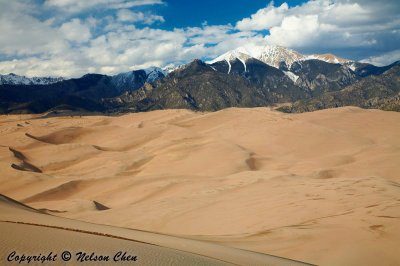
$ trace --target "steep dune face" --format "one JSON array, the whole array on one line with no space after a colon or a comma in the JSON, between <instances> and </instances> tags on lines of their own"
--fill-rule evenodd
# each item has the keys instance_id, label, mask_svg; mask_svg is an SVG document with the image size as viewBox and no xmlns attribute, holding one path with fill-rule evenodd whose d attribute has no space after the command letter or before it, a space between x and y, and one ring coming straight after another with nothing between
<instances>
[{"instance_id":1,"label":"steep dune face","mask_svg":"<svg viewBox=\"0 0 400 266\"><path fill-rule=\"evenodd\" d=\"M119 117L85 117L41 118L29 116L0 116L0 169L2 170L0 192L32 206L58 215L85 221L166 233L217 242L229 246L282 256L323 265L360 265L393 264L400 259L396 248L400 243L400 176L400 113L346 107L303 114L283 114L265 108L243 109L228 109L213 113L196 113L185 110L170 110L131 114Z\"/></svg>"}]
</instances>

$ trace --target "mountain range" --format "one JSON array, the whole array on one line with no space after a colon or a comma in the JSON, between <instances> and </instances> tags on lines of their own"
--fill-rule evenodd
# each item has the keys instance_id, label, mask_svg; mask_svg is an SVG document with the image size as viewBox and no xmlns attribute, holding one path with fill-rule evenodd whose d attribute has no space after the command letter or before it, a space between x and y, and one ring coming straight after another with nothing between
<instances>
[{"instance_id":1,"label":"mountain range","mask_svg":"<svg viewBox=\"0 0 400 266\"><path fill-rule=\"evenodd\" d=\"M12 74L0 76L0 113L39 113L49 111L66 110L84 112L98 112L109 113L132 112L176 108L186 108L198 111L214 111L229 107L282 106L277 109L286 112L302 112L348 105L399 111L400 65L399 61L387 66L381 67L341 58L331 54L304 55L287 48L276 46L266 46L250 50L241 47L226 53L210 61L195 60L187 64L176 67L171 65L165 68L152 68L132 71L111 76L96 74L87 74L79 78L72 79L44 77L40 78L29 78Z\"/></svg>"},{"instance_id":2,"label":"mountain range","mask_svg":"<svg viewBox=\"0 0 400 266\"><path fill-rule=\"evenodd\" d=\"M0 75L0 85L47 85L59 82L64 80L64 78L60 77L55 77L57 78L51 77L37 77L29 78L24 76L20 76L13 73L9 73L11 74L4 75Z\"/></svg>"}]
</instances>

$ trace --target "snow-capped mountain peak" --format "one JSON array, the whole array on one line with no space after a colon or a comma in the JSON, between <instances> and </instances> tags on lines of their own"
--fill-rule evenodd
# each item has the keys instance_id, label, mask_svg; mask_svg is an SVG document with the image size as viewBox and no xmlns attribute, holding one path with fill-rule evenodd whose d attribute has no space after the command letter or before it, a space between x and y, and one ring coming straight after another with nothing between
<instances>
[{"instance_id":1,"label":"snow-capped mountain peak","mask_svg":"<svg viewBox=\"0 0 400 266\"><path fill-rule=\"evenodd\" d=\"M64 78L60 77L35 77L29 78L25 76L20 76L13 73L9 73L11 74L1 75L0 73L0 85L46 85L56 83L64 80Z\"/></svg>"},{"instance_id":2,"label":"snow-capped mountain peak","mask_svg":"<svg viewBox=\"0 0 400 266\"><path fill-rule=\"evenodd\" d=\"M144 69L145 73L146 73L147 77L146 81L149 82L153 82L159 79L168 75L168 72L163 70L163 69L156 67L149 67L151 68Z\"/></svg>"},{"instance_id":3,"label":"snow-capped mountain peak","mask_svg":"<svg viewBox=\"0 0 400 266\"><path fill-rule=\"evenodd\" d=\"M151 83L166 76L168 73L162 69L157 67L151 67L146 69L136 70L131 71L122 73L112 76L112 82L120 91L127 90L131 91L135 90L146 82Z\"/></svg>"},{"instance_id":4,"label":"snow-capped mountain peak","mask_svg":"<svg viewBox=\"0 0 400 266\"><path fill-rule=\"evenodd\" d=\"M177 65L171 64L169 64L162 68L163 71L167 73L167 75L172 72L179 69L183 68L185 65L186 64Z\"/></svg>"},{"instance_id":5,"label":"snow-capped mountain peak","mask_svg":"<svg viewBox=\"0 0 400 266\"><path fill-rule=\"evenodd\" d=\"M229 51L218 57L213 60L206 62L212 64L221 61L226 61L228 62L237 59L241 60L243 62L247 61L250 58L254 58L274 67L279 68L281 63L284 62L288 70L294 62L315 59L323 61L330 63L336 63L343 64L351 62L351 60L341 58L331 54L320 54L304 55L296 51L282 46L267 45L265 46L254 46L250 48L239 47L239 48Z\"/></svg>"},{"instance_id":6,"label":"snow-capped mountain peak","mask_svg":"<svg viewBox=\"0 0 400 266\"><path fill-rule=\"evenodd\" d=\"M279 68L279 64L282 62L285 62L288 68L295 62L303 59L304 57L305 56L291 49L279 46L272 46L268 45L263 48L263 49L259 51L259 53L256 58L265 63L272 66Z\"/></svg>"},{"instance_id":7,"label":"snow-capped mountain peak","mask_svg":"<svg viewBox=\"0 0 400 266\"><path fill-rule=\"evenodd\" d=\"M350 60L335 56L336 55L331 54L327 53L329 54L320 54L322 55L316 54L306 56L306 60L313 59L315 59L323 61L330 63L341 64L352 62L352 60Z\"/></svg>"},{"instance_id":8,"label":"snow-capped mountain peak","mask_svg":"<svg viewBox=\"0 0 400 266\"><path fill-rule=\"evenodd\" d=\"M231 64L230 62L236 59L242 62L243 66L244 64L245 71L247 71L246 61L250 58L252 58L249 51L247 50L243 47L239 47L239 48L227 52L218 57L213 60L207 62L205 63L212 64L221 61L225 61L228 63L229 67L228 74L230 73L231 68Z\"/></svg>"},{"instance_id":9,"label":"snow-capped mountain peak","mask_svg":"<svg viewBox=\"0 0 400 266\"><path fill-rule=\"evenodd\" d=\"M272 46L268 45L263 47L257 46L250 48L239 47L239 48L229 51L216 58L206 63L212 64L221 61L225 61L229 62L235 59L237 59L243 62L243 65L250 58L254 58L274 67L279 67L280 62L285 62L289 67L293 62L301 60L305 57L297 52L293 50L279 46Z\"/></svg>"},{"instance_id":10,"label":"snow-capped mountain peak","mask_svg":"<svg viewBox=\"0 0 400 266\"><path fill-rule=\"evenodd\" d=\"M214 59L207 62L205 63L212 64L216 62L222 61L224 60L228 62L233 60L238 59L242 61L244 61L252 57L249 51L242 47L239 47L239 48L229 51Z\"/></svg>"},{"instance_id":11,"label":"snow-capped mountain peak","mask_svg":"<svg viewBox=\"0 0 400 266\"><path fill-rule=\"evenodd\" d=\"M145 77L142 78L144 78L146 82L154 82L154 81L167 75L167 72L160 68L156 67L148 67L150 68L142 69L145 73ZM114 75L113 78L115 80L126 83L126 82L130 82L134 83L137 78L137 75L138 71L142 71L140 70L132 70L134 71L125 72Z\"/></svg>"}]
</instances>

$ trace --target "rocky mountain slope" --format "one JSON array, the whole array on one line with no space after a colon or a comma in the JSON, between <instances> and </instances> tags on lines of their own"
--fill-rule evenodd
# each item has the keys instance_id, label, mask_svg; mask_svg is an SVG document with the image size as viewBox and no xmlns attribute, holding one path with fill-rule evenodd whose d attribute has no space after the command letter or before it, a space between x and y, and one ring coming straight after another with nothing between
<instances>
[{"instance_id":1,"label":"rocky mountain slope","mask_svg":"<svg viewBox=\"0 0 400 266\"><path fill-rule=\"evenodd\" d=\"M244 72L244 65L238 60L232 61L231 70L229 74L224 71L229 67L226 63L217 63L209 65L199 60L196 60L185 67L173 72L167 77L157 82L153 85L148 84L136 91L129 93L128 92L118 97L106 101L109 109L122 109L127 108L132 111L143 111L159 109L176 108L185 108L203 111L213 111L222 109L228 107L243 107L266 106L274 103L292 101L309 97L308 90L295 86L293 82L281 71L256 60L247 62L248 71Z\"/></svg>"},{"instance_id":2,"label":"rocky mountain slope","mask_svg":"<svg viewBox=\"0 0 400 266\"><path fill-rule=\"evenodd\" d=\"M334 91L353 83L360 77L355 71L359 66L364 68L367 66L362 64L352 65L352 61L334 56L330 54L318 55L303 55L293 50L278 46L266 46L260 49L247 50L242 47L228 52L208 62L220 71L224 71L228 74L232 72L238 74L231 68L235 61L241 61L241 73L246 72L249 76L253 75L252 71L247 71L247 66L249 61L260 61L268 65L280 70L293 81L295 85L311 91L314 95L318 95L323 92L328 91ZM240 69L240 66L236 66L236 70ZM369 71L366 76L374 71Z\"/></svg>"},{"instance_id":3,"label":"rocky mountain slope","mask_svg":"<svg viewBox=\"0 0 400 266\"><path fill-rule=\"evenodd\" d=\"M349 85L357 81L359 77L351 69L344 65L338 64L326 63L328 62L312 59L314 60L310 60L294 62L289 69L291 73L298 77L295 83L299 86L311 90L313 95L315 96L327 91L335 91L339 90L345 86Z\"/></svg>"},{"instance_id":4,"label":"rocky mountain slope","mask_svg":"<svg viewBox=\"0 0 400 266\"><path fill-rule=\"evenodd\" d=\"M339 107L344 106L356 106L364 108L370 108L394 111L400 111L400 65L396 65L381 75L371 75L341 90L333 92L327 92L322 94L317 97L305 100L300 100L289 106L281 107L279 110L286 112L305 112L318 110L322 109Z\"/></svg>"}]
</instances>

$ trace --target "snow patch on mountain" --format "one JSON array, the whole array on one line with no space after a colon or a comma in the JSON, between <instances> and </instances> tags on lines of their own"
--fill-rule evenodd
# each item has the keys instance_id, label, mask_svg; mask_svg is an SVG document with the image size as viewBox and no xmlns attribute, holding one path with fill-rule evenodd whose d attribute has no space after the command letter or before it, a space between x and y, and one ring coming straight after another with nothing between
<instances>
[{"instance_id":1,"label":"snow patch on mountain","mask_svg":"<svg viewBox=\"0 0 400 266\"><path fill-rule=\"evenodd\" d=\"M289 71L283 71L285 75L289 77L295 84L296 82L299 77L300 76L298 76L295 74Z\"/></svg>"},{"instance_id":2,"label":"snow patch on mountain","mask_svg":"<svg viewBox=\"0 0 400 266\"><path fill-rule=\"evenodd\" d=\"M230 74L231 70L232 66L231 68L230 60L226 60L227 64L228 62L229 69L228 67L228 72L226 73Z\"/></svg>"},{"instance_id":3,"label":"snow patch on mountain","mask_svg":"<svg viewBox=\"0 0 400 266\"><path fill-rule=\"evenodd\" d=\"M239 57L238 56L238 60L241 61L244 66L245 72L247 72L247 67L245 61Z\"/></svg>"},{"instance_id":4,"label":"snow patch on mountain","mask_svg":"<svg viewBox=\"0 0 400 266\"><path fill-rule=\"evenodd\" d=\"M353 72L356 71L357 67L355 62L351 62L348 64L346 64L348 68L352 70Z\"/></svg>"},{"instance_id":5,"label":"snow patch on mountain","mask_svg":"<svg viewBox=\"0 0 400 266\"><path fill-rule=\"evenodd\" d=\"M180 65L168 64L168 65L162 68L162 69L166 74L167 75L172 72L176 70L183 69L181 68L185 67L184 63L182 66L182 64Z\"/></svg>"}]
</instances>

